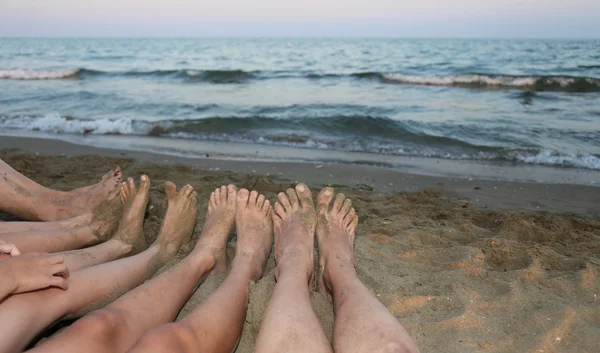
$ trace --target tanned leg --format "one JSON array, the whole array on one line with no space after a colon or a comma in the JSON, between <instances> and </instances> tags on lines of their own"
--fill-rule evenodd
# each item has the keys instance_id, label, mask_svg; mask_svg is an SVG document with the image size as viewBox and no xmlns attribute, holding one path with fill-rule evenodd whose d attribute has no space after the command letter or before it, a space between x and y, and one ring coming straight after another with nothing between
<instances>
[{"instance_id":1,"label":"tanned leg","mask_svg":"<svg viewBox=\"0 0 600 353\"><path fill-rule=\"evenodd\" d=\"M120 188L115 188L102 203L94 208L94 219L87 225L68 229L42 230L14 233L0 233L0 240L11 244L15 244L21 253L34 252L47 252L51 253L78 249L91 246L107 240L114 233L117 228L122 211L122 205L119 196L120 192ZM69 221L63 221L64 224Z\"/></svg>"},{"instance_id":2,"label":"tanned leg","mask_svg":"<svg viewBox=\"0 0 600 353\"><path fill-rule=\"evenodd\" d=\"M6 299L0 305L0 352L19 352L29 343L32 338L55 321L67 317L78 317L84 314L101 308L109 304L120 296L136 287L151 276L171 258L178 252L183 242L187 240L186 235L179 232L166 232L162 231L155 242L146 250L134 256L87 268L72 273L68 280L69 290L50 289L15 295ZM148 191L150 183L148 177L142 176L139 190L133 190L134 203L145 209L148 201ZM167 223L173 223L173 220L166 220ZM138 203L138 199L144 201Z\"/></svg>"},{"instance_id":3,"label":"tanned leg","mask_svg":"<svg viewBox=\"0 0 600 353\"><path fill-rule=\"evenodd\" d=\"M356 228L358 224L358 218L350 200L345 198L344 194L337 194L333 203L334 189L326 188L319 194L317 202L318 222L316 232L319 248L319 260L320 268L319 283L320 289L324 289L333 296L334 308L336 322L334 332L333 344L335 353L419 352L417 347L404 328L385 306L381 304L358 278L354 266L353 247Z\"/></svg>"},{"instance_id":4,"label":"tanned leg","mask_svg":"<svg viewBox=\"0 0 600 353\"><path fill-rule=\"evenodd\" d=\"M130 348L145 331L161 324L173 321L199 282L210 272L215 262L215 255L210 247L198 247L184 260L165 272L123 296L105 308L89 314L33 350L39 352L99 352L123 352ZM190 239L196 220L196 194L191 186L186 186L177 194L175 184L168 183L166 189L169 205L161 233L181 233L180 238ZM219 201L218 211L208 214L206 226L200 239L200 243L212 241L220 244L220 249L224 248L227 237L233 226L234 201L227 203L227 190L224 186L225 193L223 202ZM235 188L231 186L231 199L235 200Z\"/></svg>"},{"instance_id":5,"label":"tanned leg","mask_svg":"<svg viewBox=\"0 0 600 353\"><path fill-rule=\"evenodd\" d=\"M0 173L0 211L4 211L29 221L57 221L72 218L86 213L99 203L116 188L120 185L121 179L120 171L117 175L102 181L101 186L98 190L92 193L81 193L71 198L53 198L41 196L27 187L20 183L22 178L15 177L14 173L4 171Z\"/></svg>"},{"instance_id":6,"label":"tanned leg","mask_svg":"<svg viewBox=\"0 0 600 353\"><path fill-rule=\"evenodd\" d=\"M68 200L69 204L76 208L82 208L87 209L101 201L112 189L113 181L120 180L122 176L120 168L118 166L106 173L98 183L80 188L70 191L60 191L47 188L28 178L11 167L0 159L0 175L5 175L9 177L15 182L21 185L22 187L39 196L46 199L61 200ZM107 190L107 184L111 186Z\"/></svg>"},{"instance_id":7,"label":"tanned leg","mask_svg":"<svg viewBox=\"0 0 600 353\"><path fill-rule=\"evenodd\" d=\"M37 231L51 230L72 229L88 225L94 220L93 211L89 211L81 215L71 218L63 220L51 222L38 222L20 221L0 222L0 234L7 233L15 233Z\"/></svg>"},{"instance_id":8,"label":"tanned leg","mask_svg":"<svg viewBox=\"0 0 600 353\"><path fill-rule=\"evenodd\" d=\"M273 216L275 239L275 257L277 262L276 275L277 283L260 330L257 341L256 352L260 353L275 352L332 352L331 347L312 308L309 294L311 281L313 276L314 242L314 234L317 220L312 198L311 192L305 184L298 184L295 189L289 189L285 192L278 195L279 201L275 206Z\"/></svg>"},{"instance_id":9,"label":"tanned leg","mask_svg":"<svg viewBox=\"0 0 600 353\"><path fill-rule=\"evenodd\" d=\"M269 201L255 191L250 192L243 188L238 194L237 199L236 219L237 237L236 256L232 263L232 270L219 288L191 313L181 321L159 327L146 333L129 352L175 352L179 353L196 352L229 353L233 351L240 338L246 312L249 282L260 278L265 264L270 254L272 239L272 223L270 217L271 210Z\"/></svg>"}]
</instances>

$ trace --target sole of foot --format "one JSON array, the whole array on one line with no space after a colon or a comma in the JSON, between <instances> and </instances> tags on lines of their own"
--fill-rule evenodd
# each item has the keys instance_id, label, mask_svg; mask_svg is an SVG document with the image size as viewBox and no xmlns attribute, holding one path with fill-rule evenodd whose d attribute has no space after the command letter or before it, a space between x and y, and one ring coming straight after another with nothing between
<instances>
[{"instance_id":1,"label":"sole of foot","mask_svg":"<svg viewBox=\"0 0 600 353\"><path fill-rule=\"evenodd\" d=\"M295 188L291 188L278 194L279 201L275 204L272 218L274 226L275 242L275 257L277 264L275 275L278 280L284 271L291 271L302 276L306 275L308 282L312 281L314 264L314 236L317 219L310 189L304 184L298 184Z\"/></svg>"},{"instance_id":2,"label":"sole of foot","mask_svg":"<svg viewBox=\"0 0 600 353\"><path fill-rule=\"evenodd\" d=\"M111 238L130 246L133 253L138 253L146 248L146 244L143 229L144 216L149 200L149 190L151 182L148 176L142 175L139 182L139 187L136 187L134 180L131 178L121 184L120 195L124 210L119 227L113 238Z\"/></svg>"},{"instance_id":3,"label":"sole of foot","mask_svg":"<svg viewBox=\"0 0 600 353\"><path fill-rule=\"evenodd\" d=\"M318 287L319 291L324 295L332 291L330 280L333 271L340 271L349 270L354 271L354 258L353 254L355 234L356 229L358 225L358 217L350 199L346 198L344 194L340 193L336 195L334 189L330 188L324 188L317 197L317 210L318 220L316 230L316 234L319 252L319 264Z\"/></svg>"},{"instance_id":4,"label":"sole of foot","mask_svg":"<svg viewBox=\"0 0 600 353\"><path fill-rule=\"evenodd\" d=\"M168 207L158 236L153 246L158 246L159 252L159 260L163 264L178 253L182 245L190 241L195 226L197 213L197 194L191 185L187 185L183 187L177 192L175 183L167 182L165 187L165 191L168 201Z\"/></svg>"},{"instance_id":5,"label":"sole of foot","mask_svg":"<svg viewBox=\"0 0 600 353\"><path fill-rule=\"evenodd\" d=\"M113 235L115 234L118 229L120 221L123 215L123 204L120 197L120 188L115 188L103 201L92 209L91 213L92 215L92 219L89 225L98 242L103 242L109 239Z\"/></svg>"},{"instance_id":6,"label":"sole of foot","mask_svg":"<svg viewBox=\"0 0 600 353\"><path fill-rule=\"evenodd\" d=\"M237 188L233 185L228 185L215 189L211 194L208 204L208 208L202 232L195 247L195 252L210 257L214 260L214 264L213 273L218 274L226 271L226 248L228 236L232 232L235 220Z\"/></svg>"},{"instance_id":7,"label":"sole of foot","mask_svg":"<svg viewBox=\"0 0 600 353\"><path fill-rule=\"evenodd\" d=\"M71 191L62 196L45 198L46 202L52 205L56 208L56 215L51 217L53 219L47 219L44 221L52 221L68 219L81 215L92 209L101 202L116 189L118 188L122 180L122 176L119 167L116 168L107 173L99 183Z\"/></svg>"},{"instance_id":8,"label":"sole of foot","mask_svg":"<svg viewBox=\"0 0 600 353\"><path fill-rule=\"evenodd\" d=\"M272 209L269 200L266 200L265 196L255 191L250 192L246 189L242 189L237 194L235 219L237 232L237 241L235 258L234 262L249 270L251 279L256 280L261 278L267 261L270 254L273 240L273 234Z\"/></svg>"}]
</instances>

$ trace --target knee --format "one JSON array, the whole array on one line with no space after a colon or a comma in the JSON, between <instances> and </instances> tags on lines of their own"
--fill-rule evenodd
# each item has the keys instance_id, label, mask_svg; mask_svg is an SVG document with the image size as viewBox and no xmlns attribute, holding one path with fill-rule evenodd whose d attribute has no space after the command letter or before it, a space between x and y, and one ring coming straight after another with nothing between
<instances>
[{"instance_id":1,"label":"knee","mask_svg":"<svg viewBox=\"0 0 600 353\"><path fill-rule=\"evenodd\" d=\"M78 320L74 326L77 327L78 331L95 342L104 342L111 345L119 336L123 334L126 329L125 323L121 316L116 312L111 310L103 309L89 314Z\"/></svg>"},{"instance_id":2,"label":"knee","mask_svg":"<svg viewBox=\"0 0 600 353\"><path fill-rule=\"evenodd\" d=\"M148 331L137 342L133 351L140 352L146 351L146 348L151 348L156 351L187 352L193 352L197 339L194 331L187 325L179 323L170 323Z\"/></svg>"}]
</instances>

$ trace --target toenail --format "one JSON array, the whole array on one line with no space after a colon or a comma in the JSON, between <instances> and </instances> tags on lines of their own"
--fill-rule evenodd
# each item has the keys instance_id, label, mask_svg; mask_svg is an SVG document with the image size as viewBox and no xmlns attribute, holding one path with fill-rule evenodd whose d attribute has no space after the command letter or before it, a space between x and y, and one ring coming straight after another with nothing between
<instances>
[{"instance_id":1,"label":"toenail","mask_svg":"<svg viewBox=\"0 0 600 353\"><path fill-rule=\"evenodd\" d=\"M141 178L141 180L146 181L147 180L147 176L146 175L142 175Z\"/></svg>"},{"instance_id":2,"label":"toenail","mask_svg":"<svg viewBox=\"0 0 600 353\"><path fill-rule=\"evenodd\" d=\"M301 192L303 192L305 189L304 185L300 184L297 186L297 189Z\"/></svg>"}]
</instances>

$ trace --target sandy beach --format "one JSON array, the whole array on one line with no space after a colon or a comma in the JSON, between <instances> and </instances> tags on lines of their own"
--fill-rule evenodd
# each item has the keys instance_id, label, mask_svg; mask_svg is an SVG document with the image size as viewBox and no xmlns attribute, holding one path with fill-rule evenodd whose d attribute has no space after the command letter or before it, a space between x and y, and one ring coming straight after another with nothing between
<instances>
[{"instance_id":1,"label":"sandy beach","mask_svg":"<svg viewBox=\"0 0 600 353\"><path fill-rule=\"evenodd\" d=\"M166 206L164 183L169 180L181 186L189 183L197 189L200 209L195 235L199 236L209 194L216 187L229 183L261 192L273 202L277 193L299 182L306 182L316 195L325 184L342 184L350 186L340 190L351 198L360 218L355 247L356 267L360 277L379 299L405 326L423 352L598 352L600 330L600 187L589 185L530 183L451 178L410 174L383 168L338 164L275 163L207 159L191 159L146 153L83 147L59 141L1 136L0 157L20 172L48 187L67 190L93 183L110 168L119 164L125 176L137 177L146 173L152 181L150 206L144 228L149 243L156 237ZM274 261L271 255L264 278L252 285L245 326L237 353L251 353L274 286ZM313 306L329 338L332 334L334 317L329 299L313 291ZM224 277L209 277L189 300L179 315L184 317L216 288ZM187 245L165 268L182 258L192 247ZM229 240L228 255L233 255L236 237L233 233ZM9 215L0 214L0 220L13 220ZM374 189L368 190L358 184L366 184Z\"/></svg>"}]
</instances>

